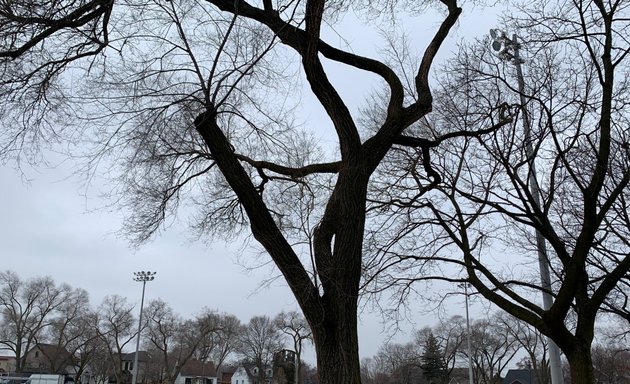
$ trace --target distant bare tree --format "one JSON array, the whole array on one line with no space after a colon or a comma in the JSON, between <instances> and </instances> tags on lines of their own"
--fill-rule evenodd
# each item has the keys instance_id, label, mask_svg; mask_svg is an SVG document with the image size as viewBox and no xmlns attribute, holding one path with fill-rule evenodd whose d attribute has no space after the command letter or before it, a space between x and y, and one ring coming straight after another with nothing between
<instances>
[{"instance_id":1,"label":"distant bare tree","mask_svg":"<svg viewBox=\"0 0 630 384\"><path fill-rule=\"evenodd\" d=\"M126 299L118 295L109 295L104 298L103 301L97 309L97 328L98 335L105 347L103 352L106 354L108 363L106 366L113 370L109 374L114 374L118 383L121 383L125 381L122 369L122 358L125 348L137 337L136 321L132 313L134 306L128 303Z\"/></svg>"},{"instance_id":2,"label":"distant bare tree","mask_svg":"<svg viewBox=\"0 0 630 384\"><path fill-rule=\"evenodd\" d=\"M39 339L44 339L46 329L52 324L54 316L71 293L71 289L68 285L57 286L52 279L48 277L25 280L20 279L14 272L0 272L0 313L2 317L0 324L0 345L14 353L16 360L16 371L21 373L24 368L26 353L37 344Z\"/></svg>"},{"instance_id":3,"label":"distant bare tree","mask_svg":"<svg viewBox=\"0 0 630 384\"><path fill-rule=\"evenodd\" d=\"M391 383L409 384L417 382L421 375L421 360L422 350L416 345L412 343L401 344L395 343L386 343L379 348L379 350L374 358L377 363L380 371L387 374Z\"/></svg>"},{"instance_id":4,"label":"distant bare tree","mask_svg":"<svg viewBox=\"0 0 630 384\"><path fill-rule=\"evenodd\" d=\"M257 377L258 382L264 382L267 377L267 369L271 369L274 357L276 353L283 349L282 335L276 324L268 316L256 316L250 319L249 323L242 328L240 338L240 353L246 361L256 367L258 372Z\"/></svg>"},{"instance_id":5,"label":"distant bare tree","mask_svg":"<svg viewBox=\"0 0 630 384\"><path fill-rule=\"evenodd\" d=\"M594 368L597 381L598 384L612 384L625 383L629 382L627 373L630 366L630 349L626 346L621 346L615 343L607 343L605 344L596 344L592 350Z\"/></svg>"},{"instance_id":6,"label":"distant bare tree","mask_svg":"<svg viewBox=\"0 0 630 384\"><path fill-rule=\"evenodd\" d=\"M292 342L295 355L294 377L292 379L294 384L300 384L301 360L303 343L306 342L312 341L312 333L306 319L299 313L295 311L290 312L282 312L275 317L274 322L280 331L289 336Z\"/></svg>"},{"instance_id":7,"label":"distant bare tree","mask_svg":"<svg viewBox=\"0 0 630 384\"><path fill-rule=\"evenodd\" d=\"M211 349L215 346L206 344L208 340L215 340L211 337L220 329L219 319L216 314L208 313L196 318L185 320L173 312L172 308L164 301L158 299L150 302L146 309L148 333L146 337L153 349L157 351L163 372L162 381L167 384L173 384L179 375L185 364L193 358L200 348L205 347Z\"/></svg>"},{"instance_id":8,"label":"distant bare tree","mask_svg":"<svg viewBox=\"0 0 630 384\"><path fill-rule=\"evenodd\" d=\"M378 369L376 365L375 359L369 357L361 359L361 382L364 384L375 384L383 382L379 381L377 377L379 374Z\"/></svg>"},{"instance_id":9,"label":"distant bare tree","mask_svg":"<svg viewBox=\"0 0 630 384\"><path fill-rule=\"evenodd\" d=\"M203 361L212 360L217 371L221 368L223 364L230 355L239 350L240 346L240 334L242 329L241 324L239 319L233 315L225 314L217 314L208 310L204 310L197 318L199 322L208 322L211 324L216 324L216 330L207 334L206 338L199 347L196 355L198 360Z\"/></svg>"},{"instance_id":10,"label":"distant bare tree","mask_svg":"<svg viewBox=\"0 0 630 384\"><path fill-rule=\"evenodd\" d=\"M416 332L414 341L419 349L426 344L427 338L431 333L435 337L441 350L444 354L443 359L446 364L447 372L449 375L458 364L458 354L464 352L464 356L467 357L465 350L465 344L466 332L465 319L461 316L456 315L444 320L440 320L439 324L433 327L426 327Z\"/></svg>"},{"instance_id":11,"label":"distant bare tree","mask_svg":"<svg viewBox=\"0 0 630 384\"><path fill-rule=\"evenodd\" d=\"M93 326L91 316L93 316L89 303L89 294L83 289L66 287L67 293L51 321L46 333L41 340L56 346L52 350L57 355L62 351L67 351L69 355L65 355L63 359L59 359L57 356L44 356L49 361L52 372L64 372L67 365L75 365L75 356L89 351L89 346L97 336ZM87 363L86 361L82 361L83 365ZM46 355L46 350L42 353ZM85 368L84 366L78 369ZM77 376L80 376L80 371Z\"/></svg>"},{"instance_id":12,"label":"distant bare tree","mask_svg":"<svg viewBox=\"0 0 630 384\"><path fill-rule=\"evenodd\" d=\"M472 358L474 371L475 382L482 384L494 384L501 377L504 370L512 361L511 361L520 349L515 340L492 318L473 321L471 325Z\"/></svg>"},{"instance_id":13,"label":"distant bare tree","mask_svg":"<svg viewBox=\"0 0 630 384\"><path fill-rule=\"evenodd\" d=\"M538 383L543 384L547 384L551 383L549 367L547 339L538 331L530 325L506 313L499 313L492 316L493 320L499 325L502 332L511 337L518 346L519 350L526 352L526 357L522 361L533 371Z\"/></svg>"}]
</instances>

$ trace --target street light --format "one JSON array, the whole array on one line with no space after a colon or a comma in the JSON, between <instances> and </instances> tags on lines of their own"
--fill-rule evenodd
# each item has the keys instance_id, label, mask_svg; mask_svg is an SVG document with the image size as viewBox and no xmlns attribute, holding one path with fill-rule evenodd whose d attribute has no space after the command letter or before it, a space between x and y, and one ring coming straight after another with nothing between
<instances>
[{"instance_id":1,"label":"street light","mask_svg":"<svg viewBox=\"0 0 630 384\"><path fill-rule=\"evenodd\" d=\"M132 373L132 384L137 384L138 368L138 359L140 339L141 333L142 321L143 307L145 291L146 283L150 281L154 280L156 272L141 271L139 272L134 272L134 276L133 280L138 282L142 282L142 291L140 311L136 345L136 350L134 358L134 363Z\"/></svg>"},{"instance_id":2,"label":"street light","mask_svg":"<svg viewBox=\"0 0 630 384\"><path fill-rule=\"evenodd\" d=\"M524 78L522 70L522 65L524 62L519 53L520 45L517 34L513 34L511 40L506 33L497 29L490 29L490 35L493 40L492 44L492 48L497 54L500 59L511 62L515 66L517 74L517 81L521 105L524 107L526 103ZM540 189L537 180L533 146L531 140L531 126L529 116L526 110L523 108L523 127L526 153L530 167L530 173L528 176L528 183L529 191L533 197L535 208L539 210L541 205L540 198ZM545 240L540 232L536 229L536 240L540 273L543 302L543 308L548 311L553 303L552 291L549 266ZM562 372L559 348L554 341L548 338L550 357L550 367L552 384L559 384L563 383L563 376Z\"/></svg>"},{"instance_id":3,"label":"street light","mask_svg":"<svg viewBox=\"0 0 630 384\"><path fill-rule=\"evenodd\" d=\"M474 384L473 378L472 357L471 336L469 314L468 287L470 285L467 283L463 283L458 285L460 288L464 288L465 300L466 327L467 331L467 345L469 365L468 366L469 384Z\"/></svg>"}]
</instances>

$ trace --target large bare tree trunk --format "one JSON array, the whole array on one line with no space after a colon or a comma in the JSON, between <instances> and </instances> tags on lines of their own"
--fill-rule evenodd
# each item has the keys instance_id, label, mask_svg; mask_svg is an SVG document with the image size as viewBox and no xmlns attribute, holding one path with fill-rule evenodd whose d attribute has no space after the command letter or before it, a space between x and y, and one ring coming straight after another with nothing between
<instances>
[{"instance_id":1,"label":"large bare tree trunk","mask_svg":"<svg viewBox=\"0 0 630 384\"><path fill-rule=\"evenodd\" d=\"M322 322L313 332L316 347L317 359L317 366L324 368L318 370L319 378L321 384L345 383L352 384L361 384L358 345L356 310L349 308L341 308L347 305L352 305L351 300L341 300L337 303L337 316L334 323L327 321Z\"/></svg>"},{"instance_id":2,"label":"large bare tree trunk","mask_svg":"<svg viewBox=\"0 0 630 384\"><path fill-rule=\"evenodd\" d=\"M570 375L572 384L596 384L594 373L593 364L590 345L582 345L575 348L569 353L565 353L570 366Z\"/></svg>"},{"instance_id":3,"label":"large bare tree trunk","mask_svg":"<svg viewBox=\"0 0 630 384\"><path fill-rule=\"evenodd\" d=\"M217 124L215 112L209 111L196 118L195 125L210 150L227 181L238 196L248 214L253 235L267 250L286 279L312 329L316 350L321 384L360 384L360 370L358 349L357 318L358 295L361 270L362 243L365 218L365 205L367 189L367 178L365 174L355 169L340 172L337 184L327 208L327 213L315 232L314 249L321 287L315 286L273 219L256 189L235 156L227 139Z\"/></svg>"}]
</instances>

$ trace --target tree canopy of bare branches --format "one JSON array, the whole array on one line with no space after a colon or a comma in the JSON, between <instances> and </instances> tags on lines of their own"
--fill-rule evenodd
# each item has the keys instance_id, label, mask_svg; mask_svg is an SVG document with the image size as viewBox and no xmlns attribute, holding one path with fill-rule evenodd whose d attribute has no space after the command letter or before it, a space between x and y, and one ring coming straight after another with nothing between
<instances>
[{"instance_id":1,"label":"tree canopy of bare branches","mask_svg":"<svg viewBox=\"0 0 630 384\"><path fill-rule=\"evenodd\" d=\"M109 163L119 182L114 188L123 208L131 212L124 227L136 242L149 239L183 203L195 206L193 229L200 235L231 235L247 229L270 257L293 292L313 333L322 383L358 383L360 379L357 334L357 310L363 259L368 189L374 173L394 145L416 148L425 155L421 172L430 179L421 193L439 185L441 178L430 161L431 150L448 139L491 132L511 121L512 117L502 105L487 113L497 118L477 131L464 127L441 136L420 130L410 131L434 108L429 78L434 59L462 11L456 0L434 2L440 18L425 46L407 48L420 58L410 72L402 73L384 61L354 53L351 48L326 42L325 33L346 12L355 11L369 19L400 20L399 13L415 19L428 5L394 0L385 4L315 0L302 1L154 0L91 1L67 0L34 3L20 0L0 2L0 71L3 121L19 121L0 132L0 154L14 158L36 160L40 144L63 143L75 157L87 154L71 144L90 142L88 173L98 164ZM354 116L351 106L331 79L326 61L367 77L374 76L381 81L384 96L379 99L380 117L368 126ZM319 130L310 131L294 113L300 75L325 116L310 126L324 125L337 146L332 156L318 145Z\"/></svg>"},{"instance_id":2,"label":"tree canopy of bare branches","mask_svg":"<svg viewBox=\"0 0 630 384\"><path fill-rule=\"evenodd\" d=\"M491 39L463 48L441 77L442 90L436 94L434 113L428 118L427 129L442 132L492 125L495 117L488 113L502 103L518 110L518 117L509 125L482 137L460 137L436 149L431 158L443 180L428 195L419 193L429 181L423 172L424 153L401 148L393 152L382 173L383 183L376 190L374 219L380 222L376 235L373 266L390 265L389 273L374 279L374 291L397 285L407 293L416 280L431 279L470 283L479 294L510 314L531 325L554 341L570 362L572 383L594 383L590 353L596 318L604 310L627 316L630 261L628 198L630 175L630 155L628 143L628 40L628 6L627 2L579 1L560 1L526 5L514 10L505 25L519 32L515 38L508 29L498 55L490 47ZM550 267L551 288L540 283L537 258ZM538 301L542 292L552 295L550 308L545 307Z\"/></svg>"}]
</instances>

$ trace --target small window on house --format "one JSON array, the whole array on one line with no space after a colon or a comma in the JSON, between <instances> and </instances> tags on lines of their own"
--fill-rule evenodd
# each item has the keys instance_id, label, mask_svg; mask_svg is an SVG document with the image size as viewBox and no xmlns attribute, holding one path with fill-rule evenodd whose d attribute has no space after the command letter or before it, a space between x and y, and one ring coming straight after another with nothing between
<instances>
[{"instance_id":1,"label":"small window on house","mask_svg":"<svg viewBox=\"0 0 630 384\"><path fill-rule=\"evenodd\" d=\"M192 382L191 378L186 378L185 380L185 384L191 384Z\"/></svg>"},{"instance_id":2,"label":"small window on house","mask_svg":"<svg viewBox=\"0 0 630 384\"><path fill-rule=\"evenodd\" d=\"M38 358L39 356L39 351L35 351L35 358Z\"/></svg>"}]
</instances>

